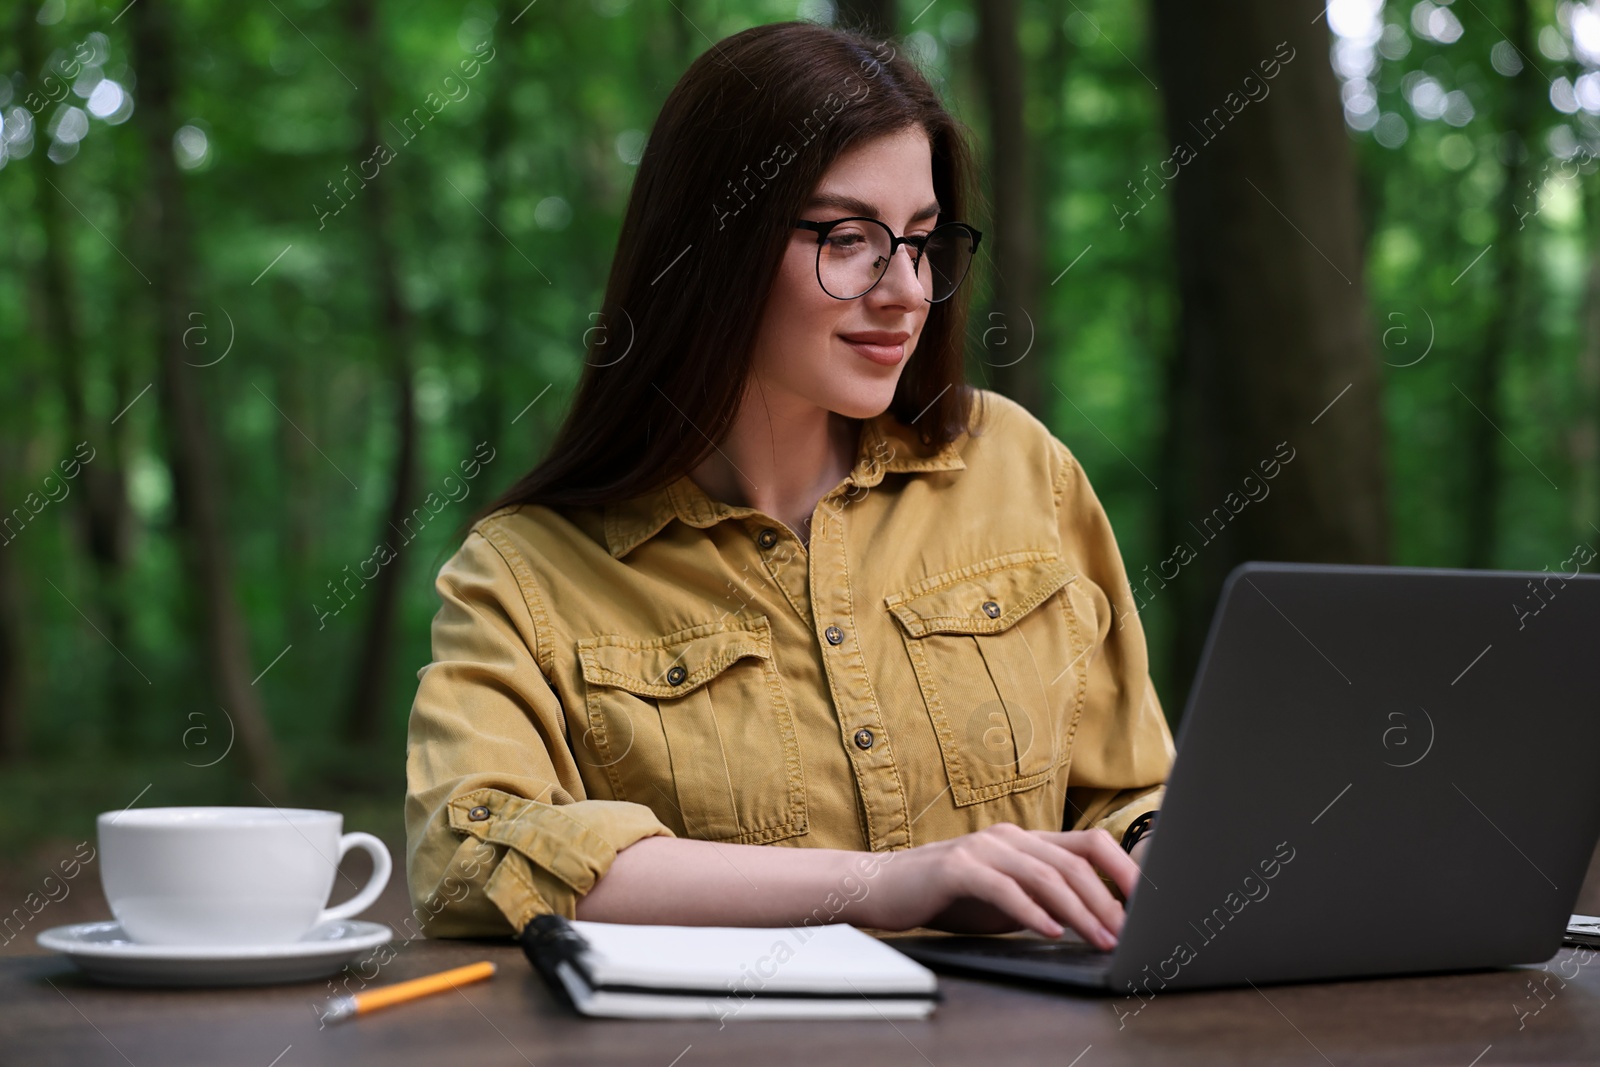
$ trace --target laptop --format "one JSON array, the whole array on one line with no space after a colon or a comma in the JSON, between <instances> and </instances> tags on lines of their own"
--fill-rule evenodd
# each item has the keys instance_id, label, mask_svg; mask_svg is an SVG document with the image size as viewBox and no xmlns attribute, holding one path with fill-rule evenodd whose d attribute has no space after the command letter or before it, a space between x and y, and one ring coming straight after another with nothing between
<instances>
[{"instance_id":1,"label":"laptop","mask_svg":"<svg viewBox=\"0 0 1600 1067\"><path fill-rule=\"evenodd\" d=\"M1600 575L1476 571L1246 562L1227 578L1182 721L1165 799L1115 951L1101 952L1079 940L1020 936L901 936L888 942L928 966L1104 990L1143 1004L1159 991L1494 968L1546 961L1558 951L1600 831L1600 655Z\"/></svg>"}]
</instances>

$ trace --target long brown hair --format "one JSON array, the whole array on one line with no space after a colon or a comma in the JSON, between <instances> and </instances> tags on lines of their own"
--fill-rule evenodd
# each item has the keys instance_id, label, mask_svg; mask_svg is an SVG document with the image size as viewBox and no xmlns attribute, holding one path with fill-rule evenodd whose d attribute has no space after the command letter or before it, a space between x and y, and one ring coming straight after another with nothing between
<instances>
[{"instance_id":1,"label":"long brown hair","mask_svg":"<svg viewBox=\"0 0 1600 1067\"><path fill-rule=\"evenodd\" d=\"M694 61L667 98L645 145L621 229L600 317L587 334L587 357L571 407L545 458L469 521L512 505L591 506L623 500L661 488L693 469L729 431L744 391L760 316L800 209L837 156L858 143L915 126L931 140L933 187L944 217L968 221L978 195L968 133L946 110L926 78L887 41L803 21L755 26L718 42ZM931 307L914 357L902 372L889 410L930 444L943 445L969 429L973 392L963 379L968 285Z\"/></svg>"}]
</instances>

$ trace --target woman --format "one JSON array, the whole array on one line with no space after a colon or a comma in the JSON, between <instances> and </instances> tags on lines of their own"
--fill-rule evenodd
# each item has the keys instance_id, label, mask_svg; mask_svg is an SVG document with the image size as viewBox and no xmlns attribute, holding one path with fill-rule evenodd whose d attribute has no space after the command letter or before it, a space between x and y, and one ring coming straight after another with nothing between
<instances>
[{"instance_id":1,"label":"woman","mask_svg":"<svg viewBox=\"0 0 1600 1067\"><path fill-rule=\"evenodd\" d=\"M751 925L844 921L880 929L1076 932L1110 948L1139 872L1118 841L1136 818L1158 807L1173 743L1148 678L1146 646L1106 514L1068 450L1018 404L961 383L968 265L981 236L964 222L975 198L970 148L924 78L887 44L804 22L756 27L721 41L693 64L666 101L639 165L598 325L572 408L547 458L488 509L437 578L442 604L411 716L408 761L408 871L419 918L434 936L504 934L549 911L600 921Z\"/></svg>"}]
</instances>

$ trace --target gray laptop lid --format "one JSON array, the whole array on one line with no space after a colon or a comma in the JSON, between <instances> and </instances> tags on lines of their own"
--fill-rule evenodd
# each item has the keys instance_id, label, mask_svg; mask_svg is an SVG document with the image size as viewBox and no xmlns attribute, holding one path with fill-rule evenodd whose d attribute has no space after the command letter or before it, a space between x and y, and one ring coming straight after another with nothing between
<instances>
[{"instance_id":1,"label":"gray laptop lid","mask_svg":"<svg viewBox=\"0 0 1600 1067\"><path fill-rule=\"evenodd\" d=\"M1179 735L1179 758L1112 966L1110 991L1147 997L1165 989L1496 966L1543 961L1555 953L1600 830L1600 647L1600 576L1247 563L1234 571L1225 586Z\"/></svg>"}]
</instances>

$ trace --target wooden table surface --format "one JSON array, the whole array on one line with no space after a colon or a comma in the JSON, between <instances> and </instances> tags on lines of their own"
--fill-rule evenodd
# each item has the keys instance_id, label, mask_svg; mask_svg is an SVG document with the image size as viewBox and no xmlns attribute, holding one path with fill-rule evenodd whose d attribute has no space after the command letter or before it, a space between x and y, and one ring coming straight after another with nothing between
<instances>
[{"instance_id":1,"label":"wooden table surface","mask_svg":"<svg viewBox=\"0 0 1600 1067\"><path fill-rule=\"evenodd\" d=\"M310 1064L473 1065L643 1064L652 1067L691 1067L715 1063L802 1064L806 1067L1048 1064L1054 1067L1102 1067L1117 1064L1439 1065L1443 1067L1600 1063L1600 955L1564 950L1546 966L1494 972L1159 995L1134 1016L1123 999L941 974L944 1001L926 1021L599 1021L575 1016L555 999L513 944L402 939L372 985L401 980L488 958L501 966L492 980L322 1029L315 1012L329 993L326 981L250 989L166 990L101 986L83 977L69 961L40 950L33 938L44 927L109 917L97 877L83 877L65 900L50 903L21 933L0 943L0 1066L299 1067ZM398 877L366 917L400 930L410 906ZM1600 914L1600 856L1598 849L1577 903L1579 912ZM366 857L352 854L347 871L357 885L366 879ZM33 871L24 871L21 886L37 885Z\"/></svg>"},{"instance_id":2,"label":"wooden table surface","mask_svg":"<svg viewBox=\"0 0 1600 1067\"><path fill-rule=\"evenodd\" d=\"M83 978L64 958L25 956L0 960L0 1064L302 1067L307 1064L535 1064L645 1064L661 1067L749 1063L842 1067L849 1064L1050 1064L1054 1067L1101 1067L1113 1064L1433 1064L1466 1067L1511 1063L1568 1064L1600 1062L1600 955L1564 950L1547 967L1443 976L1157 995L1136 1016L1118 1017L1122 1000L942 975L945 1002L926 1021L627 1021L578 1018L556 1001L514 945L420 940L401 944L379 980L400 980L486 958L499 962L500 972L488 981L323 1029L314 1012L328 991L324 982L252 989L162 990L106 987Z\"/></svg>"}]
</instances>

